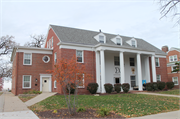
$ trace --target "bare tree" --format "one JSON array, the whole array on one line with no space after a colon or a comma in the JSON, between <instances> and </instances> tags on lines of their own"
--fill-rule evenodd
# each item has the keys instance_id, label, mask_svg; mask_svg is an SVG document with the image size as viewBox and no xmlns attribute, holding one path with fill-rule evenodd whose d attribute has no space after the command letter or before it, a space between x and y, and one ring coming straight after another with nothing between
<instances>
[{"instance_id":1,"label":"bare tree","mask_svg":"<svg viewBox=\"0 0 180 119\"><path fill-rule=\"evenodd\" d=\"M11 52L12 52L13 47L16 45L17 45L15 41L13 41L13 38L15 37L7 35L6 36L2 36L0 39L0 56L5 55Z\"/></svg>"},{"instance_id":2,"label":"bare tree","mask_svg":"<svg viewBox=\"0 0 180 119\"><path fill-rule=\"evenodd\" d=\"M24 45L24 46L33 47L37 47L41 48L41 47L45 42L45 36L43 35L30 35L31 39L31 41L30 42L26 42Z\"/></svg>"},{"instance_id":3,"label":"bare tree","mask_svg":"<svg viewBox=\"0 0 180 119\"><path fill-rule=\"evenodd\" d=\"M160 20L161 19L168 16L169 14L173 19L177 18L177 23L180 24L180 0L160 0L160 6L161 4L160 10L161 16Z\"/></svg>"}]
</instances>

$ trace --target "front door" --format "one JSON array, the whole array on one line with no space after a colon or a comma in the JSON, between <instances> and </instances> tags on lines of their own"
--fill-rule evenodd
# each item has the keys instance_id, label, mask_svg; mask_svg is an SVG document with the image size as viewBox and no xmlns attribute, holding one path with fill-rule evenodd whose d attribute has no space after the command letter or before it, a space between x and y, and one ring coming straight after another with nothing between
<instances>
[{"instance_id":1,"label":"front door","mask_svg":"<svg viewBox=\"0 0 180 119\"><path fill-rule=\"evenodd\" d=\"M49 92L49 77L43 77L42 80L42 91L45 92Z\"/></svg>"}]
</instances>

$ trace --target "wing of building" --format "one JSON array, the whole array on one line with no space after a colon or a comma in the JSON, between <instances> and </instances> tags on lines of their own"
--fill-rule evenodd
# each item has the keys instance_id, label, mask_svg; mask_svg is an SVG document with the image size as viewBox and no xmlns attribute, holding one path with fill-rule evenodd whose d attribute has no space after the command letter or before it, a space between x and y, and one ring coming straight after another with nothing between
<instances>
[{"instance_id":1,"label":"wing of building","mask_svg":"<svg viewBox=\"0 0 180 119\"><path fill-rule=\"evenodd\" d=\"M101 31L93 31L74 28L60 26L54 25L50 25L48 29L47 37L44 48L39 48L25 47L19 46L14 48L11 59L13 62L12 90L15 95L17 95L32 89L36 90L62 93L61 87L52 79L52 75L46 71L51 70L58 59L66 58L67 59L71 59L75 54L78 58L77 63L83 63L85 66L85 71L93 77L94 81L92 82L97 82L99 84L98 93L105 93L104 84L107 83L115 84L116 83L129 83L131 88L129 89L133 90L133 87L138 87L139 92L143 90L143 83L152 82L162 81L167 82L168 80L167 76L166 53L149 43L142 39L138 38L123 36L122 35L105 33ZM87 88L85 84L89 82L84 82L84 86L79 89L81 93L88 93Z\"/></svg>"}]
</instances>

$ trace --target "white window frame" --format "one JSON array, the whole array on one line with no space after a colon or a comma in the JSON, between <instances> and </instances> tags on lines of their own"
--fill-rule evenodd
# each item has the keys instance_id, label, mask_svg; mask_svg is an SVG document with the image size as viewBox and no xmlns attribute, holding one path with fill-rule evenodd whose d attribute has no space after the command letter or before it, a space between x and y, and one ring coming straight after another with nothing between
<instances>
[{"instance_id":1,"label":"white window frame","mask_svg":"<svg viewBox=\"0 0 180 119\"><path fill-rule=\"evenodd\" d=\"M105 37L103 35L99 35L99 41L101 44L102 42L101 43L102 39L101 41L100 37L104 37L103 38L103 43L105 43Z\"/></svg>"},{"instance_id":2,"label":"white window frame","mask_svg":"<svg viewBox=\"0 0 180 119\"><path fill-rule=\"evenodd\" d=\"M158 57L155 57L155 63L156 67L161 67L160 66L160 62ZM158 66L156 64L156 59L158 59Z\"/></svg>"},{"instance_id":3,"label":"white window frame","mask_svg":"<svg viewBox=\"0 0 180 119\"><path fill-rule=\"evenodd\" d=\"M116 44L121 46L122 45L122 41L121 40L123 39L119 38L116 38ZM118 41L119 39L120 43L119 45L117 41Z\"/></svg>"},{"instance_id":4,"label":"white window frame","mask_svg":"<svg viewBox=\"0 0 180 119\"><path fill-rule=\"evenodd\" d=\"M177 55L171 55L173 56L169 56L169 63L170 62L178 61L178 59ZM173 61L171 61L171 58L170 57L172 57ZM176 56L176 61L174 57Z\"/></svg>"},{"instance_id":5,"label":"white window frame","mask_svg":"<svg viewBox=\"0 0 180 119\"><path fill-rule=\"evenodd\" d=\"M131 57L129 57L129 61L130 65L128 66L132 67L135 67L135 58ZM131 66L131 63L130 58L133 58L134 60L134 66Z\"/></svg>"},{"instance_id":6,"label":"white window frame","mask_svg":"<svg viewBox=\"0 0 180 119\"><path fill-rule=\"evenodd\" d=\"M131 46L136 47L136 42L135 40L131 40ZM133 46L132 42L134 42L135 44Z\"/></svg>"},{"instance_id":7,"label":"white window frame","mask_svg":"<svg viewBox=\"0 0 180 119\"><path fill-rule=\"evenodd\" d=\"M120 62L119 56L118 56L114 56L114 66L120 66ZM118 57L119 63L119 65L116 65L115 62L115 57L117 58Z\"/></svg>"},{"instance_id":8,"label":"white window frame","mask_svg":"<svg viewBox=\"0 0 180 119\"><path fill-rule=\"evenodd\" d=\"M159 76L159 78L160 80L159 81L161 81L161 75L158 74L158 75L156 75L156 77L158 79L158 76ZM157 80L158 81L158 80Z\"/></svg>"},{"instance_id":9,"label":"white window frame","mask_svg":"<svg viewBox=\"0 0 180 119\"><path fill-rule=\"evenodd\" d=\"M83 83L83 86L78 86L78 88L85 88L84 81L84 73L83 75L83 81L82 79Z\"/></svg>"},{"instance_id":10,"label":"white window frame","mask_svg":"<svg viewBox=\"0 0 180 119\"><path fill-rule=\"evenodd\" d=\"M23 58L23 65L32 65L32 53L25 53L24 51ZM30 64L25 64L25 54L31 54L30 60Z\"/></svg>"},{"instance_id":11,"label":"white window frame","mask_svg":"<svg viewBox=\"0 0 180 119\"><path fill-rule=\"evenodd\" d=\"M173 71L173 67L177 66L175 65L171 66L171 74L172 73L178 73L176 72L172 72Z\"/></svg>"},{"instance_id":12,"label":"white window frame","mask_svg":"<svg viewBox=\"0 0 180 119\"><path fill-rule=\"evenodd\" d=\"M84 63L84 51L82 50L76 50L76 59L77 57L77 51L82 51L82 62L79 62L76 60L77 63Z\"/></svg>"},{"instance_id":13,"label":"white window frame","mask_svg":"<svg viewBox=\"0 0 180 119\"><path fill-rule=\"evenodd\" d=\"M175 85L179 85L178 78L179 77L172 77L172 81L174 82L174 78L177 78L177 84L173 84Z\"/></svg>"},{"instance_id":14,"label":"white window frame","mask_svg":"<svg viewBox=\"0 0 180 119\"><path fill-rule=\"evenodd\" d=\"M30 89L31 87L31 75L23 75L22 82L22 88L25 89ZM30 86L28 87L24 87L24 76L30 76Z\"/></svg>"},{"instance_id":15,"label":"white window frame","mask_svg":"<svg viewBox=\"0 0 180 119\"><path fill-rule=\"evenodd\" d=\"M42 59L44 63L48 63L50 61L50 57L46 55L42 57ZM44 57L48 57L48 61L46 62L44 61Z\"/></svg>"},{"instance_id":16,"label":"white window frame","mask_svg":"<svg viewBox=\"0 0 180 119\"><path fill-rule=\"evenodd\" d=\"M137 86L136 83L137 83L136 78L136 76L135 75L131 75L130 77L130 87L132 87L132 81L136 82L135 83L135 88ZM131 77L134 76L135 77L135 81L134 79L133 81Z\"/></svg>"},{"instance_id":17,"label":"white window frame","mask_svg":"<svg viewBox=\"0 0 180 119\"><path fill-rule=\"evenodd\" d=\"M57 81L55 79L54 84L54 88L57 88Z\"/></svg>"},{"instance_id":18,"label":"white window frame","mask_svg":"<svg viewBox=\"0 0 180 119\"><path fill-rule=\"evenodd\" d=\"M57 53L58 52L54 53L54 63L57 63Z\"/></svg>"}]
</instances>

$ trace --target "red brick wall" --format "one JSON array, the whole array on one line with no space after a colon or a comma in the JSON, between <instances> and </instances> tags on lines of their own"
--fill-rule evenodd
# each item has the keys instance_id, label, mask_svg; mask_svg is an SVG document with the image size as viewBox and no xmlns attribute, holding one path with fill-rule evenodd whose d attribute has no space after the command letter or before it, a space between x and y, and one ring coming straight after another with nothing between
<instances>
[{"instance_id":1,"label":"red brick wall","mask_svg":"<svg viewBox=\"0 0 180 119\"><path fill-rule=\"evenodd\" d=\"M24 92L26 92L30 90L40 90L40 74L48 74L47 70L52 70L52 55L48 54L42 54L32 53L32 65L23 65L23 54L25 53L20 52L16 54L20 55L18 57L17 64L18 62L17 67L18 67L17 74L17 87L16 85L17 90L15 94L15 95L22 94ZM31 89L23 89L22 87L23 79L23 75L31 75ZM50 57L50 61L48 63L44 63L42 60L43 56L45 56L46 55ZM38 81L37 82L35 81L36 77ZM34 85L37 84L37 86Z\"/></svg>"},{"instance_id":2,"label":"red brick wall","mask_svg":"<svg viewBox=\"0 0 180 119\"><path fill-rule=\"evenodd\" d=\"M17 70L17 63L18 57L18 53L16 53L13 61L12 70L12 87L11 91L14 95L16 92L16 84Z\"/></svg>"},{"instance_id":3,"label":"red brick wall","mask_svg":"<svg viewBox=\"0 0 180 119\"><path fill-rule=\"evenodd\" d=\"M161 67L156 67L156 75L161 75L161 81L166 82L168 81L167 69L166 58L159 58L160 66ZM150 76L151 82L153 82L152 75L152 68L151 61L151 57L149 57L149 62L150 72Z\"/></svg>"},{"instance_id":4,"label":"red brick wall","mask_svg":"<svg viewBox=\"0 0 180 119\"><path fill-rule=\"evenodd\" d=\"M171 51L169 51L167 57L166 55L167 61L168 64L169 62L169 56L177 55L177 58L179 62L180 60L180 52L179 52L175 50Z\"/></svg>"}]
</instances>

